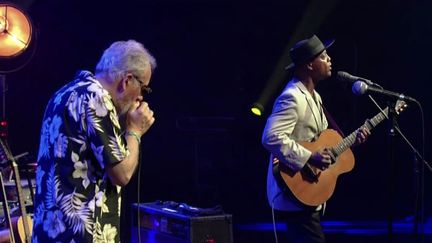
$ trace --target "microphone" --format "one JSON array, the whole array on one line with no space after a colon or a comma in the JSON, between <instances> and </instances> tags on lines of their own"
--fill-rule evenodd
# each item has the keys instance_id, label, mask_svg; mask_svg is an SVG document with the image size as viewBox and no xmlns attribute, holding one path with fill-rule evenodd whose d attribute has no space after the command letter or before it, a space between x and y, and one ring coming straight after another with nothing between
<instances>
[{"instance_id":1,"label":"microphone","mask_svg":"<svg viewBox=\"0 0 432 243\"><path fill-rule=\"evenodd\" d=\"M403 94L390 91L386 90L382 88L372 87L374 86L369 85L362 81L357 81L353 83L352 89L353 93L357 95L362 95L366 93L374 93L402 100L406 101L417 102L414 98L407 96Z\"/></svg>"},{"instance_id":2,"label":"microphone","mask_svg":"<svg viewBox=\"0 0 432 243\"><path fill-rule=\"evenodd\" d=\"M376 86L382 88L381 86L375 83L370 80L360 77L355 76L343 71L338 71L337 74L337 78L341 81L347 81L353 83L359 80L360 80L366 83L366 84Z\"/></svg>"}]
</instances>

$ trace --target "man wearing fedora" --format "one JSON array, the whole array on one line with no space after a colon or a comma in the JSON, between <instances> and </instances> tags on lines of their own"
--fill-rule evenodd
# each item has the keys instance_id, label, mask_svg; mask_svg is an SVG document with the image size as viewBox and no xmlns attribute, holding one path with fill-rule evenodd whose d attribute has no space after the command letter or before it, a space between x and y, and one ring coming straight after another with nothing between
<instances>
[{"instance_id":1,"label":"man wearing fedora","mask_svg":"<svg viewBox=\"0 0 432 243\"><path fill-rule=\"evenodd\" d=\"M287 224L286 232L289 242L303 242L307 243L318 242L326 242L320 222L320 215L325 205L314 207L304 205L288 192L284 191L273 174L273 162L278 161L295 173L303 169L306 164L324 171L331 165L331 152L325 148L315 152L308 150L298 142L312 142L323 130L327 129L328 123L322 107L322 101L320 95L316 92L315 87L320 81L330 77L332 69L330 57L327 53L327 49L335 42L332 40L324 43L314 34L312 37L297 42L290 50L290 56L293 63L285 68L294 74L281 94L276 100L271 114L268 119L262 137L262 142L265 148L271 153L267 181L267 194L269 203L277 219ZM356 138L356 144L363 143L369 134L368 129L359 129Z\"/></svg>"}]
</instances>

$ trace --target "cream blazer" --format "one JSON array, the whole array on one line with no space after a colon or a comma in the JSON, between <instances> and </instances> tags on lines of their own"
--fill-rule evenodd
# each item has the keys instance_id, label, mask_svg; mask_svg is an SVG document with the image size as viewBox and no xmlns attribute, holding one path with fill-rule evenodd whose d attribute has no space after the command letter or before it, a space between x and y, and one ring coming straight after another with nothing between
<instances>
[{"instance_id":1,"label":"cream blazer","mask_svg":"<svg viewBox=\"0 0 432 243\"><path fill-rule=\"evenodd\" d=\"M321 106L322 103L320 95L315 91L311 95L307 90L303 83L293 78L287 85L279 97L277 98L273 107L272 113L269 117L265 126L262 138L262 144L271 153L267 181L267 193L269 204L275 209L287 211L295 211L302 210L303 206L295 199L285 193L283 193L277 184L272 171L272 160L274 155L281 162L287 165L291 170L296 171L301 170L311 155L311 152L297 142L305 141L309 142L318 136L321 132L327 128L328 123Z\"/></svg>"}]
</instances>

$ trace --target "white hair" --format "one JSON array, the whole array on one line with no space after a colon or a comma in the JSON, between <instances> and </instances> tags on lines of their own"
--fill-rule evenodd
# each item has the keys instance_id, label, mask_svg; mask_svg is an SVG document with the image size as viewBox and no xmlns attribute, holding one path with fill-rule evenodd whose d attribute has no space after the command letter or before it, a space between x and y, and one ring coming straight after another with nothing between
<instances>
[{"instance_id":1,"label":"white hair","mask_svg":"<svg viewBox=\"0 0 432 243\"><path fill-rule=\"evenodd\" d=\"M101 58L96 66L95 74L101 74L106 75L113 81L123 77L127 72L135 72L144 71L149 65L153 71L156 67L156 60L142 44L134 40L129 40L127 41L119 41L112 43L110 47L105 50Z\"/></svg>"}]
</instances>

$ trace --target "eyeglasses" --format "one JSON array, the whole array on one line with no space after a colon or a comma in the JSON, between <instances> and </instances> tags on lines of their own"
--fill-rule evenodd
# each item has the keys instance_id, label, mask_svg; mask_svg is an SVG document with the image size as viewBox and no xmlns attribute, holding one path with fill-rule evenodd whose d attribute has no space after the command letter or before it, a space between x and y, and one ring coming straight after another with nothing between
<instances>
[{"instance_id":1,"label":"eyeglasses","mask_svg":"<svg viewBox=\"0 0 432 243\"><path fill-rule=\"evenodd\" d=\"M136 75L132 75L134 78L135 79L139 82L141 89L142 96L143 95L147 95L151 93L152 93L152 89L147 85L145 85L143 81L139 79Z\"/></svg>"}]
</instances>

